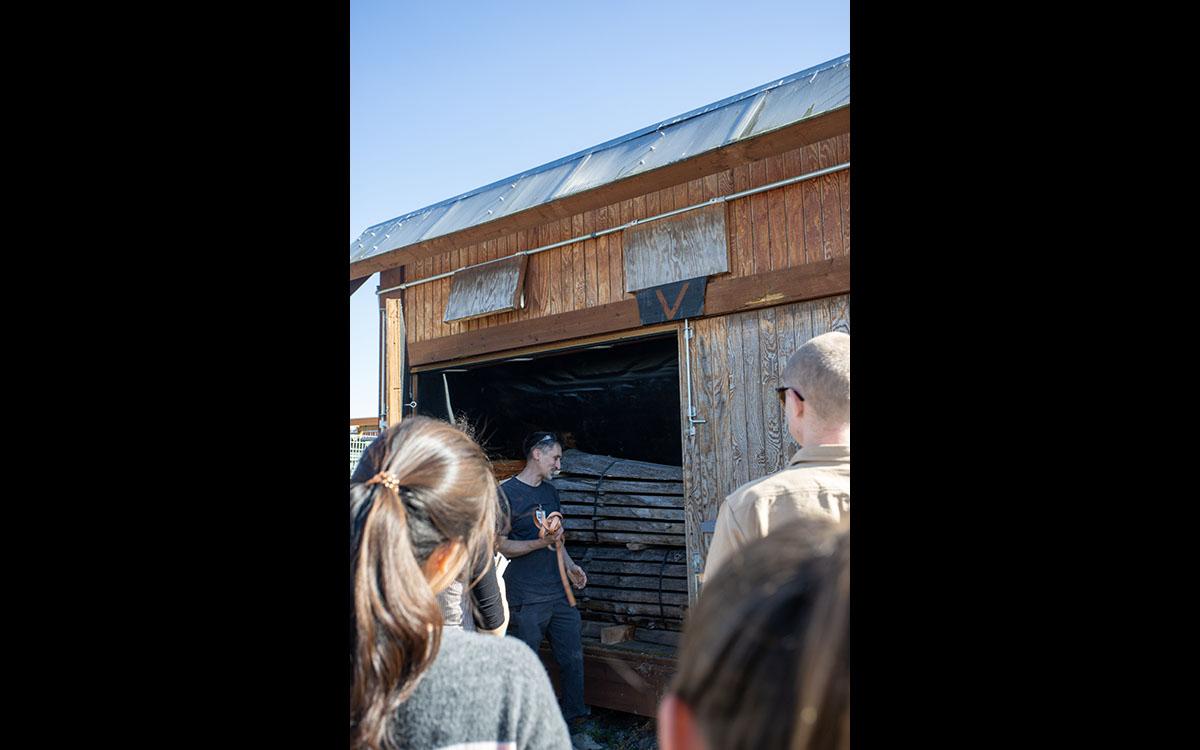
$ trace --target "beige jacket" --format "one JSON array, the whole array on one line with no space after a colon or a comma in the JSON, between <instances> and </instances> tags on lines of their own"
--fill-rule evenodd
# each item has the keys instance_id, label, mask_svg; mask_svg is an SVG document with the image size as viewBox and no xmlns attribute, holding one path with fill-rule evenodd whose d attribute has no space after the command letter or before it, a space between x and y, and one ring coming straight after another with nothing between
<instances>
[{"instance_id":1,"label":"beige jacket","mask_svg":"<svg viewBox=\"0 0 1200 750\"><path fill-rule=\"evenodd\" d=\"M821 445L798 450L785 468L775 473L743 485L728 496L720 507L714 533L707 557L704 580L710 582L716 570L752 540L766 536L772 527L803 516L826 515L837 521L850 518L850 449L848 445Z\"/></svg>"}]
</instances>

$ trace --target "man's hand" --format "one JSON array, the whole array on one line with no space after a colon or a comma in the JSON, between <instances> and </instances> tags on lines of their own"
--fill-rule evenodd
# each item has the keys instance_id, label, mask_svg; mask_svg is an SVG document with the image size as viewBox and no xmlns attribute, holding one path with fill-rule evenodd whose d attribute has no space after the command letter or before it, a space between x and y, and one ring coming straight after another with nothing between
<instances>
[{"instance_id":1,"label":"man's hand","mask_svg":"<svg viewBox=\"0 0 1200 750\"><path fill-rule=\"evenodd\" d=\"M550 548L564 540L564 529L560 527L557 531L552 534L548 534L542 539L547 547Z\"/></svg>"},{"instance_id":2,"label":"man's hand","mask_svg":"<svg viewBox=\"0 0 1200 750\"><path fill-rule=\"evenodd\" d=\"M572 564L568 569L568 576L576 589L583 589L587 583L587 576L584 570L576 564Z\"/></svg>"}]
</instances>

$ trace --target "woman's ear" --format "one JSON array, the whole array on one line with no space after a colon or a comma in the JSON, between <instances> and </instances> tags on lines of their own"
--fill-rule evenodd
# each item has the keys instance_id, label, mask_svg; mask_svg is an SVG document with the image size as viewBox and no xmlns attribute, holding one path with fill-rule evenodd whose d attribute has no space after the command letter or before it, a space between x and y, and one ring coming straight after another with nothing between
<instances>
[{"instance_id":1,"label":"woman's ear","mask_svg":"<svg viewBox=\"0 0 1200 750\"><path fill-rule=\"evenodd\" d=\"M700 731L691 708L673 693L668 693L659 705L657 715L657 737L660 750L707 750L707 745Z\"/></svg>"},{"instance_id":2,"label":"woman's ear","mask_svg":"<svg viewBox=\"0 0 1200 750\"><path fill-rule=\"evenodd\" d=\"M447 587L457 576L466 562L466 547L458 540L446 541L434 549L423 565L423 572L432 589L435 594L439 593Z\"/></svg>"}]
</instances>

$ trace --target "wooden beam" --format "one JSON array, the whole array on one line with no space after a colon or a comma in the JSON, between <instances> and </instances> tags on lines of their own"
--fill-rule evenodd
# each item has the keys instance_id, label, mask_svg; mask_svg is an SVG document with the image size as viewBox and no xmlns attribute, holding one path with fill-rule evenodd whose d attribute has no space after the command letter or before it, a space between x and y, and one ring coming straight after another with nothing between
<instances>
[{"instance_id":1,"label":"wooden beam","mask_svg":"<svg viewBox=\"0 0 1200 750\"><path fill-rule=\"evenodd\" d=\"M841 256L796 267L744 277L728 278L709 284L705 302L705 317L848 293L850 289L850 256Z\"/></svg>"},{"instance_id":2,"label":"wooden beam","mask_svg":"<svg viewBox=\"0 0 1200 750\"><path fill-rule=\"evenodd\" d=\"M625 300L582 310L573 311L410 344L409 353L413 366L457 360L467 354L476 355L538 345L544 349L553 348L549 345L591 335L638 329L640 323L636 299ZM742 277L716 279L709 283L705 304L705 317L848 293L850 289L850 256L843 256L785 269Z\"/></svg>"},{"instance_id":3,"label":"wooden beam","mask_svg":"<svg viewBox=\"0 0 1200 750\"><path fill-rule=\"evenodd\" d=\"M601 643L605 645L609 645L626 641L633 639L636 626L631 624L623 624L604 627L600 628L600 635Z\"/></svg>"},{"instance_id":4,"label":"wooden beam","mask_svg":"<svg viewBox=\"0 0 1200 750\"><path fill-rule=\"evenodd\" d=\"M681 481L642 481L577 477L561 475L550 481L558 491L608 492L623 493L641 493L683 496L683 486Z\"/></svg>"},{"instance_id":5,"label":"wooden beam","mask_svg":"<svg viewBox=\"0 0 1200 750\"><path fill-rule=\"evenodd\" d=\"M636 298L622 301L506 325L487 328L451 336L411 343L409 349L411 360L415 366L488 352L501 351L585 337L591 335L639 328L640 322Z\"/></svg>"},{"instance_id":6,"label":"wooden beam","mask_svg":"<svg viewBox=\"0 0 1200 750\"><path fill-rule=\"evenodd\" d=\"M610 478L664 480L672 481L682 481L682 467L615 458L610 456L590 454L574 449L567 449L563 454L561 459L562 473L570 475L603 476Z\"/></svg>"},{"instance_id":7,"label":"wooden beam","mask_svg":"<svg viewBox=\"0 0 1200 750\"><path fill-rule=\"evenodd\" d=\"M585 643L583 647L584 665L584 701L589 705L651 717L655 717L658 704L667 691L676 667L675 659L648 653L626 652L599 644ZM560 691L558 665L547 643L542 643L538 652L556 692Z\"/></svg>"},{"instance_id":8,"label":"wooden beam","mask_svg":"<svg viewBox=\"0 0 1200 750\"><path fill-rule=\"evenodd\" d=\"M661 550L663 549L634 551L623 548L599 547L584 548L575 546L568 540L568 552L577 563L584 559L598 559L628 561L683 564L686 554L680 549Z\"/></svg>"},{"instance_id":9,"label":"wooden beam","mask_svg":"<svg viewBox=\"0 0 1200 750\"><path fill-rule=\"evenodd\" d=\"M389 298L386 302L386 330L387 334L386 349L386 398L388 421L389 426L399 424L402 418L404 372L404 348L406 340L402 304L401 300Z\"/></svg>"},{"instance_id":10,"label":"wooden beam","mask_svg":"<svg viewBox=\"0 0 1200 750\"><path fill-rule=\"evenodd\" d=\"M682 509L684 505L684 495L636 495L624 493L617 493L609 494L607 490L602 494L595 491L585 491L565 490L560 492L561 502L566 503L589 503L598 507L619 506L628 506Z\"/></svg>"},{"instance_id":11,"label":"wooden beam","mask_svg":"<svg viewBox=\"0 0 1200 750\"><path fill-rule=\"evenodd\" d=\"M848 132L850 125L850 105L832 112L704 153L695 157L530 208L505 217L369 258L350 265L349 276L351 280L457 249L617 203L724 171L745 163L773 156Z\"/></svg>"},{"instance_id":12,"label":"wooden beam","mask_svg":"<svg viewBox=\"0 0 1200 750\"><path fill-rule=\"evenodd\" d=\"M572 349L619 341L644 338L673 332L681 326L677 321L655 325L650 325L630 330L593 336L572 340L570 345ZM562 345L556 341L539 345L506 350L501 354L492 353L471 357L454 359L455 366L465 366L490 362L516 356L524 356L554 350L562 350ZM438 368L438 365L420 365L410 363L410 372L417 373Z\"/></svg>"}]
</instances>

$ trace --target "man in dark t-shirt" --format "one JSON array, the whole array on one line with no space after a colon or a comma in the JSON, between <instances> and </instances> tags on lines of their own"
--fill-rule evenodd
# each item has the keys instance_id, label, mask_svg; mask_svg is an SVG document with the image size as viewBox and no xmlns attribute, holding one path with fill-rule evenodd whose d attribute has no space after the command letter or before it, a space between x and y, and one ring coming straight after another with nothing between
<instances>
[{"instance_id":1,"label":"man in dark t-shirt","mask_svg":"<svg viewBox=\"0 0 1200 750\"><path fill-rule=\"evenodd\" d=\"M540 432L532 434L525 442L526 467L521 472L500 485L510 505L511 529L507 537L500 540L499 549L510 561L504 574L513 633L536 653L542 641L547 635L561 674L563 716L569 723L590 714L583 701L583 665L580 613L568 603L558 570L557 551L550 546L564 543L563 531L541 537L535 517L541 512L543 518L554 512L561 512L557 489L547 481L559 470L562 451L561 443L553 433ZM581 590L587 583L587 575L564 550L566 571L573 585Z\"/></svg>"}]
</instances>

